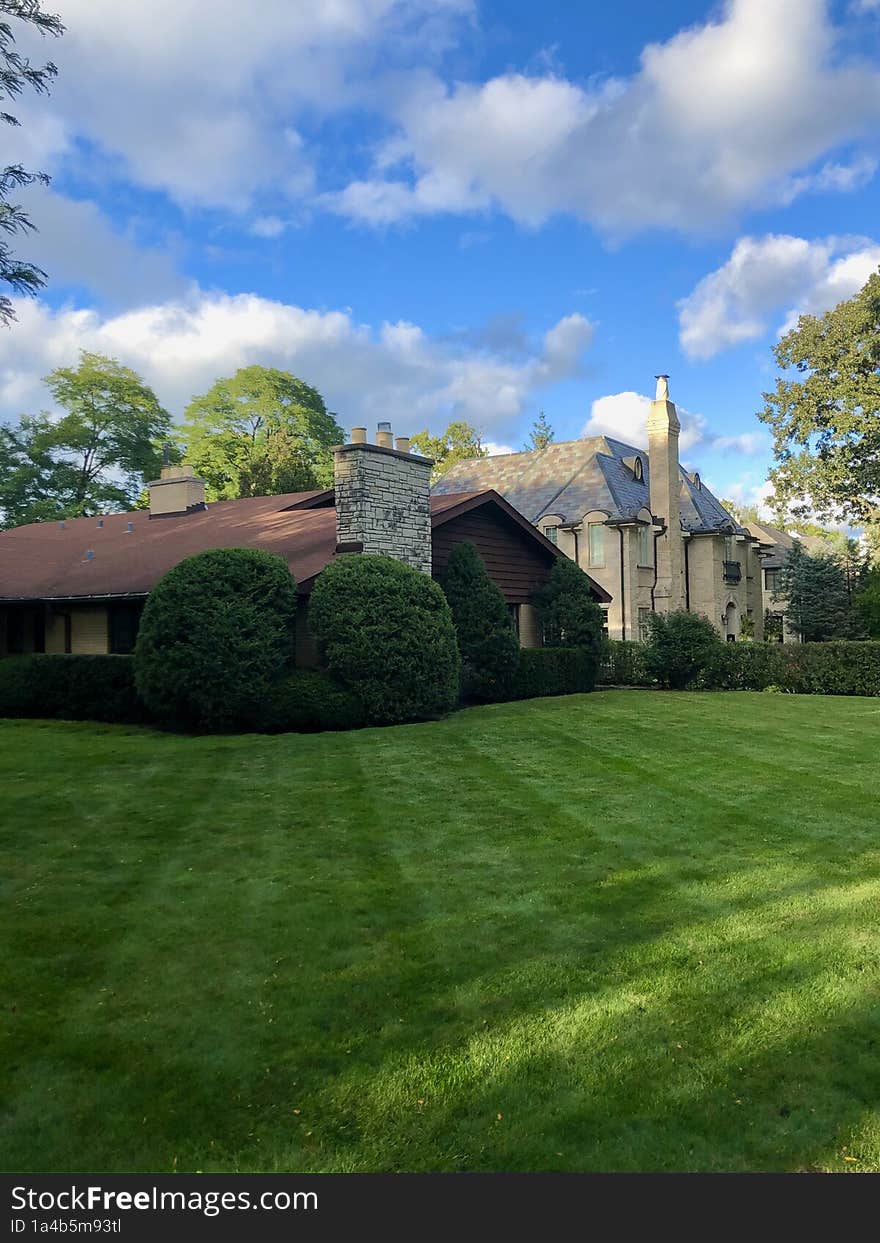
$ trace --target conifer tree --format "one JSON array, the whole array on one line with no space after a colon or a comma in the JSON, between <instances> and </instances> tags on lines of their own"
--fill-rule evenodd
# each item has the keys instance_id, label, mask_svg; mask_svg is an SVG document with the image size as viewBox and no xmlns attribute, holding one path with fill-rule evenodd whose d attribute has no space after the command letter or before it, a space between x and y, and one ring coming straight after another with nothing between
<instances>
[{"instance_id":1,"label":"conifer tree","mask_svg":"<svg viewBox=\"0 0 880 1243\"><path fill-rule=\"evenodd\" d=\"M456 545L452 550L441 583L450 605L462 662L462 694L464 698L479 702L495 702L505 699L511 691L519 657L519 644L502 592L489 577L484 564L473 544L466 541Z\"/></svg>"}]
</instances>

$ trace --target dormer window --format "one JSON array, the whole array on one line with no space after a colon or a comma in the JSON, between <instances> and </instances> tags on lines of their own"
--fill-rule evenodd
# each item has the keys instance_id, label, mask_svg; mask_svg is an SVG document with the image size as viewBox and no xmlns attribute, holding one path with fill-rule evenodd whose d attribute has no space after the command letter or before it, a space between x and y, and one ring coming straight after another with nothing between
<instances>
[{"instance_id":1,"label":"dormer window","mask_svg":"<svg viewBox=\"0 0 880 1243\"><path fill-rule=\"evenodd\" d=\"M623 458L623 463L631 472L635 480L640 482L643 481L643 465L642 460L638 455L628 456Z\"/></svg>"},{"instance_id":2,"label":"dormer window","mask_svg":"<svg viewBox=\"0 0 880 1243\"><path fill-rule=\"evenodd\" d=\"M696 490L701 490L702 485L700 476L697 472L693 472L691 476L691 481L693 485Z\"/></svg>"}]
</instances>

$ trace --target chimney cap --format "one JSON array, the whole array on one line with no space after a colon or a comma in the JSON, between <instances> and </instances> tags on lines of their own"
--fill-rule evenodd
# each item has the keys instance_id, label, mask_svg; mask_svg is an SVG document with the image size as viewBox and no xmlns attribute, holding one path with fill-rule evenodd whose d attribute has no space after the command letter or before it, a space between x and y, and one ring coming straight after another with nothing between
<instances>
[{"instance_id":1,"label":"chimney cap","mask_svg":"<svg viewBox=\"0 0 880 1243\"><path fill-rule=\"evenodd\" d=\"M392 423L389 421L380 421L377 425L377 430L382 431L392 431Z\"/></svg>"},{"instance_id":2,"label":"chimney cap","mask_svg":"<svg viewBox=\"0 0 880 1243\"><path fill-rule=\"evenodd\" d=\"M669 374L661 373L654 376L657 381L655 400L669 400L669 391L668 386Z\"/></svg>"}]
</instances>

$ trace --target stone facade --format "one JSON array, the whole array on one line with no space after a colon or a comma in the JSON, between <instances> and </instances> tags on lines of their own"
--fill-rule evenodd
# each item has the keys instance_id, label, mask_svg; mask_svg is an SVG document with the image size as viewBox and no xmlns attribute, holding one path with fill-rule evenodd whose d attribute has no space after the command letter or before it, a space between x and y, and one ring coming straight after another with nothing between
<instances>
[{"instance_id":1,"label":"stone facade","mask_svg":"<svg viewBox=\"0 0 880 1243\"><path fill-rule=\"evenodd\" d=\"M408 452L363 440L334 448L334 483L339 551L353 550L391 556L429 575L432 568L430 497L431 460Z\"/></svg>"}]
</instances>

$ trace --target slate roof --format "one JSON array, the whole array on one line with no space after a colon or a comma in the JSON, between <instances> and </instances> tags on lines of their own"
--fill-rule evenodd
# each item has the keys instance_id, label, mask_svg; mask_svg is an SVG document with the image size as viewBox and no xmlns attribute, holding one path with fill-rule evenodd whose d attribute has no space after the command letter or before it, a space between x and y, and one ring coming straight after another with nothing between
<instances>
[{"instance_id":1,"label":"slate roof","mask_svg":"<svg viewBox=\"0 0 880 1243\"><path fill-rule=\"evenodd\" d=\"M647 451L606 436L550 444L546 449L458 462L434 484L434 494L494 488L534 524L545 514L559 515L566 523L577 523L590 511L604 511L611 520L631 519L650 505L649 488L650 468ZM725 510L715 496L681 467L681 521L683 529L695 532L746 532ZM638 481L624 459L638 456L642 461L643 479Z\"/></svg>"},{"instance_id":2,"label":"slate roof","mask_svg":"<svg viewBox=\"0 0 880 1243\"><path fill-rule=\"evenodd\" d=\"M762 549L768 550L761 560L762 565L767 568L778 568L782 566L788 554L796 542L800 542L809 553L814 554L828 552L828 543L820 537L805 535L795 535L765 523L749 521L745 524L747 531L760 542Z\"/></svg>"}]
</instances>

